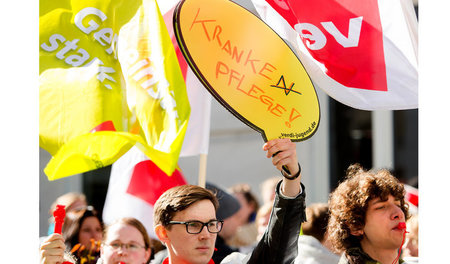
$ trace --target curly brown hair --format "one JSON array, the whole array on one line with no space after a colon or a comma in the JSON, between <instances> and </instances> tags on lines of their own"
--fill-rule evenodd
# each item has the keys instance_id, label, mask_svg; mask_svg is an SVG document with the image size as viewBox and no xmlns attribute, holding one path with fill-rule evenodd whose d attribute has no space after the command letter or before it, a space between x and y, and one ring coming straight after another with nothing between
<instances>
[{"instance_id":1,"label":"curly brown hair","mask_svg":"<svg viewBox=\"0 0 450 264\"><path fill-rule=\"evenodd\" d=\"M154 226L160 224L163 226L170 228L169 222L172 220L176 212L183 211L191 205L198 201L205 200L210 200L213 204L216 210L219 206L218 200L214 194L210 191L204 188L194 185L184 185L180 186L177 186L170 189L165 192L159 197L154 206L153 221L154 219Z\"/></svg>"},{"instance_id":2,"label":"curly brown hair","mask_svg":"<svg viewBox=\"0 0 450 264\"><path fill-rule=\"evenodd\" d=\"M385 202L391 194L396 200L400 201L401 209L405 215L406 219L409 219L408 206L404 199L405 193L404 187L388 170L384 169L376 171L368 171L363 169L361 165L357 164L352 164L347 170L345 179L330 196L329 203L330 217L327 229L330 239L334 247L337 251L346 250L352 247L359 246L362 236L355 236L351 234L351 230L358 230L363 228L365 224L365 218L368 207L369 201L375 198L379 198Z\"/></svg>"}]
</instances>

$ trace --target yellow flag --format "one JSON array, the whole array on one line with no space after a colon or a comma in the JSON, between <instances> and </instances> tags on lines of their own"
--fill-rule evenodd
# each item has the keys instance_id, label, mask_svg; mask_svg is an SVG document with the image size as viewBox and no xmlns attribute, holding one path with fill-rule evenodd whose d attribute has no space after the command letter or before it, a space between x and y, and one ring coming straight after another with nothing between
<instances>
[{"instance_id":1,"label":"yellow flag","mask_svg":"<svg viewBox=\"0 0 450 264\"><path fill-rule=\"evenodd\" d=\"M62 1L42 0L40 4L40 37L39 41L40 57L40 146L48 151L53 157L45 170L48 177L52 180L110 165L135 144L156 164L167 174L171 175L175 168L184 137L190 111L185 86L172 44L155 0L94 0ZM113 130L90 132L104 122L111 122ZM140 127L141 135L129 133L133 124Z\"/></svg>"},{"instance_id":2,"label":"yellow flag","mask_svg":"<svg viewBox=\"0 0 450 264\"><path fill-rule=\"evenodd\" d=\"M123 27L119 39L119 56L126 81L128 105L139 121L146 140L151 148L144 152L162 170L170 176L174 171L182 145L190 113L190 108L185 85L174 49L162 16L155 0L150 1L144 1L140 9L128 24Z\"/></svg>"}]
</instances>

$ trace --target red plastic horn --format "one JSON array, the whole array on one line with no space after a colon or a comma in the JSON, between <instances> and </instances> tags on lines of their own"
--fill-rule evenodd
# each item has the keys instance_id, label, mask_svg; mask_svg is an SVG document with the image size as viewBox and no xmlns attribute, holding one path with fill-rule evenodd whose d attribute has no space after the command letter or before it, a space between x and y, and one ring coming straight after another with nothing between
<instances>
[{"instance_id":1,"label":"red plastic horn","mask_svg":"<svg viewBox=\"0 0 450 264\"><path fill-rule=\"evenodd\" d=\"M406 223L404 222L400 222L397 227L399 229L406 229Z\"/></svg>"},{"instance_id":2,"label":"red plastic horn","mask_svg":"<svg viewBox=\"0 0 450 264\"><path fill-rule=\"evenodd\" d=\"M58 233L61 234L62 230L62 226L64 222L65 214L65 206L63 205L56 205L56 208L54 212L53 213L55 223L54 232L54 233Z\"/></svg>"}]
</instances>

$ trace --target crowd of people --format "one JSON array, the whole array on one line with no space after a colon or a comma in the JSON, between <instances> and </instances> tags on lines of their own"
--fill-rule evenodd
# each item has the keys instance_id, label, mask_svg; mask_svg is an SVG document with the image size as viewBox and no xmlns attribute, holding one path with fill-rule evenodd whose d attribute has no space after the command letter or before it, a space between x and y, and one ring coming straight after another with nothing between
<instances>
[{"instance_id":1,"label":"crowd of people","mask_svg":"<svg viewBox=\"0 0 450 264\"><path fill-rule=\"evenodd\" d=\"M53 233L54 223L50 216L48 237L42 238L40 246L41 264L79 263L84 264L141 264L145 263L166 264L190 263L195 264L219 263L228 264L240 263L351 264L385 264L418 263L418 214L410 215L403 185L387 170L366 170L357 164L350 165L344 179L330 195L327 203L315 203L307 206L305 201L306 189L301 180L301 167L298 161L295 144L288 139L276 139L264 143L263 150L282 175L266 179L260 186L261 204L248 184L238 184L225 189L208 182L205 188L194 185L185 185L172 188L163 193L154 205L153 224L156 237L151 238L143 224L137 219L132 217L120 218L105 227L95 208L89 205L84 194L70 193L60 196L50 208L51 215L57 204L65 205L66 213L61 234Z\"/></svg>"}]
</instances>

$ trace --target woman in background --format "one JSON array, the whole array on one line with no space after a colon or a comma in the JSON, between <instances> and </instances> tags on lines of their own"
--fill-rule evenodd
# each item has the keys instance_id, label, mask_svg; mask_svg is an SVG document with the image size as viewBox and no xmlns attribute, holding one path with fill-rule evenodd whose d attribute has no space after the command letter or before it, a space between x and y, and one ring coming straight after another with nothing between
<instances>
[{"instance_id":1,"label":"woman in background","mask_svg":"<svg viewBox=\"0 0 450 264\"><path fill-rule=\"evenodd\" d=\"M95 209L91 206L88 206L83 209L77 212L72 212L66 213L66 217L62 229L62 233L66 243L67 248L72 249L79 244L79 248L91 249L95 244L99 245L103 237L103 225L101 220Z\"/></svg>"},{"instance_id":2,"label":"woman in background","mask_svg":"<svg viewBox=\"0 0 450 264\"><path fill-rule=\"evenodd\" d=\"M152 254L151 241L145 228L141 222L134 218L121 218L110 225L106 227L100 249L100 257L97 262L97 264L110 264L123 262L129 264L148 264ZM64 252L65 247L63 238L58 234L52 234L49 238L41 247L41 264L56 264L61 263L64 261L70 261L68 254Z\"/></svg>"},{"instance_id":3,"label":"woman in background","mask_svg":"<svg viewBox=\"0 0 450 264\"><path fill-rule=\"evenodd\" d=\"M105 234L103 242L101 246L101 257L99 260L98 264L110 264L122 262L129 264L146 264L150 261L152 253L151 241L145 228L141 222L134 218L122 218L109 225L105 230Z\"/></svg>"}]
</instances>

